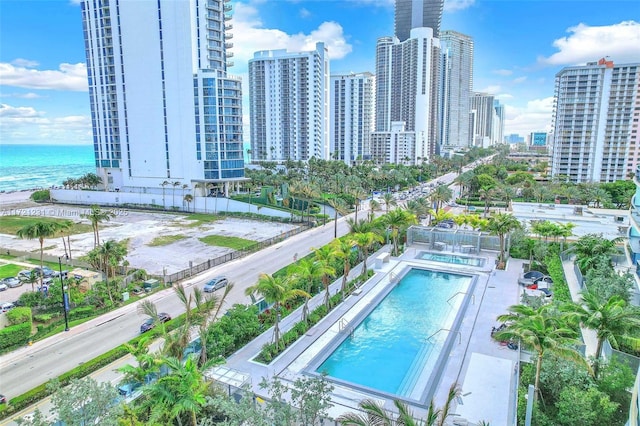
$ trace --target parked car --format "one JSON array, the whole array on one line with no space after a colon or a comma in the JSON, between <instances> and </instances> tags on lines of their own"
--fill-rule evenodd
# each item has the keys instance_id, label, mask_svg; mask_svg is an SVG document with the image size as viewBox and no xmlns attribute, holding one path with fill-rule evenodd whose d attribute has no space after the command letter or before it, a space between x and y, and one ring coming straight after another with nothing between
<instances>
[{"instance_id":1,"label":"parked car","mask_svg":"<svg viewBox=\"0 0 640 426\"><path fill-rule=\"evenodd\" d=\"M15 307L15 306L13 303L9 302L5 302L0 305L0 311L4 313Z\"/></svg>"},{"instance_id":2,"label":"parked car","mask_svg":"<svg viewBox=\"0 0 640 426\"><path fill-rule=\"evenodd\" d=\"M1 394L0 395L0 404L6 404L7 402L6 396L5 396Z\"/></svg>"},{"instance_id":3,"label":"parked car","mask_svg":"<svg viewBox=\"0 0 640 426\"><path fill-rule=\"evenodd\" d=\"M544 276L540 278L534 281L536 282L534 283L538 284L538 287L542 286L546 284L546 287L553 284L553 280L551 277L547 276Z\"/></svg>"},{"instance_id":4,"label":"parked car","mask_svg":"<svg viewBox=\"0 0 640 426\"><path fill-rule=\"evenodd\" d=\"M18 273L17 278L20 280L29 280L32 272L31 270L22 270Z\"/></svg>"},{"instance_id":5,"label":"parked car","mask_svg":"<svg viewBox=\"0 0 640 426\"><path fill-rule=\"evenodd\" d=\"M523 274L523 275L518 278L518 284L525 286L528 286L535 283L538 280L544 277L545 276L542 272L538 271L530 271Z\"/></svg>"},{"instance_id":6,"label":"parked car","mask_svg":"<svg viewBox=\"0 0 640 426\"><path fill-rule=\"evenodd\" d=\"M131 291L134 295L139 295L145 292L144 291L142 288L138 287L134 287Z\"/></svg>"},{"instance_id":7,"label":"parked car","mask_svg":"<svg viewBox=\"0 0 640 426\"><path fill-rule=\"evenodd\" d=\"M0 283L0 291L5 291L9 288L8 287L5 283L1 282Z\"/></svg>"},{"instance_id":8,"label":"parked car","mask_svg":"<svg viewBox=\"0 0 640 426\"><path fill-rule=\"evenodd\" d=\"M9 278L4 278L1 282L7 286L7 287L12 288L21 287L19 286L23 285L23 281L15 277L7 277Z\"/></svg>"},{"instance_id":9,"label":"parked car","mask_svg":"<svg viewBox=\"0 0 640 426\"><path fill-rule=\"evenodd\" d=\"M153 318L149 318L143 322L140 327L140 333L144 333L154 328L156 324L155 319ZM163 323L168 321L171 320L171 316L167 313L163 312L159 313L158 314L158 320Z\"/></svg>"},{"instance_id":10,"label":"parked car","mask_svg":"<svg viewBox=\"0 0 640 426\"><path fill-rule=\"evenodd\" d=\"M40 277L41 272L44 277L50 277L54 275L54 271L50 268L45 266L43 268L37 267L32 270L38 277L39 275Z\"/></svg>"},{"instance_id":11,"label":"parked car","mask_svg":"<svg viewBox=\"0 0 640 426\"><path fill-rule=\"evenodd\" d=\"M224 276L217 276L219 277L215 277L204 286L203 291L206 292L212 292L217 290L223 288L228 285L228 279Z\"/></svg>"},{"instance_id":12,"label":"parked car","mask_svg":"<svg viewBox=\"0 0 640 426\"><path fill-rule=\"evenodd\" d=\"M135 381L130 381L122 384L117 388L119 395L125 398L129 398L133 397L136 392L142 387L142 383Z\"/></svg>"}]
</instances>

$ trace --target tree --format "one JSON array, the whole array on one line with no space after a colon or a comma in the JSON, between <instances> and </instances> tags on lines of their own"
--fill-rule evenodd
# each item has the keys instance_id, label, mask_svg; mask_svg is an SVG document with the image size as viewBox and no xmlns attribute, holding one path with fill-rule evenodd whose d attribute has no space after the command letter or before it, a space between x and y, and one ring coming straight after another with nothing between
<instances>
[{"instance_id":1,"label":"tree","mask_svg":"<svg viewBox=\"0 0 640 426\"><path fill-rule=\"evenodd\" d=\"M149 385L145 392L154 406L150 420L162 423L169 424L163 417L167 414L178 421L178 424L182 425L182 416L187 415L190 426L198 426L197 417L207 402L209 384L205 380L202 372L211 366L207 364L199 368L196 360L190 357L183 362L180 358L170 357L161 357L160 362L166 366L170 372L169 374L159 377L158 380ZM168 414L163 410L157 408L167 408Z\"/></svg>"},{"instance_id":2,"label":"tree","mask_svg":"<svg viewBox=\"0 0 640 426\"><path fill-rule=\"evenodd\" d=\"M329 292L330 278L335 275L336 271L332 264L337 256L330 245L326 245L322 247L314 250L315 262L317 262L321 265L320 267L323 271L321 279L325 294L325 298L324 303L328 310L329 308Z\"/></svg>"},{"instance_id":3,"label":"tree","mask_svg":"<svg viewBox=\"0 0 640 426\"><path fill-rule=\"evenodd\" d=\"M330 244L334 256L339 259L342 259L343 263L343 272L341 288L342 299L344 300L348 277L351 267L351 257L353 252L354 244L353 240L348 238L343 238L339 239L334 239ZM328 288L325 297L325 306L329 307L329 295Z\"/></svg>"},{"instance_id":4,"label":"tree","mask_svg":"<svg viewBox=\"0 0 640 426\"><path fill-rule=\"evenodd\" d=\"M275 277L265 273L261 273L258 280L257 284L246 289L244 294L249 295L257 293L263 296L266 302L274 305L275 314L274 331L274 342L276 347L280 348L280 334L279 325L281 306L291 299L298 297L311 297L308 293L302 290L292 288L291 283L291 278L288 276L281 276Z\"/></svg>"},{"instance_id":5,"label":"tree","mask_svg":"<svg viewBox=\"0 0 640 426\"><path fill-rule=\"evenodd\" d=\"M184 200L187 204L187 211L190 211L190 204L193 200L194 199L192 195L190 194L185 194L183 198Z\"/></svg>"},{"instance_id":6,"label":"tree","mask_svg":"<svg viewBox=\"0 0 640 426\"><path fill-rule=\"evenodd\" d=\"M369 203L369 220L372 221L375 217L375 211L379 211L381 207L380 203L374 199L371 199Z\"/></svg>"},{"instance_id":7,"label":"tree","mask_svg":"<svg viewBox=\"0 0 640 426\"><path fill-rule=\"evenodd\" d=\"M49 389L55 390L51 398L52 403L58 419L68 425L90 425L97 424L109 426L118 424L118 417L122 412L122 404L113 401L118 401L118 392L110 383L106 382L99 383L90 377L86 377L79 379L73 379L69 385L62 387L55 379L48 385Z\"/></svg>"},{"instance_id":8,"label":"tree","mask_svg":"<svg viewBox=\"0 0 640 426\"><path fill-rule=\"evenodd\" d=\"M592 291L587 291L582 293L582 303L578 304L572 303L564 306L563 309L570 314L570 318L575 320L584 327L595 331L598 339L596 349L594 368L594 375L597 379L603 345L605 340L609 341L613 347L618 347L617 340L631 332L636 332L640 330L640 316L638 310L628 306L624 299L619 296L613 296L604 302L599 295Z\"/></svg>"},{"instance_id":9,"label":"tree","mask_svg":"<svg viewBox=\"0 0 640 426\"><path fill-rule=\"evenodd\" d=\"M175 209L175 194L176 188L180 186L181 184L181 182L177 181L175 181L170 184L173 186L172 195L172 209Z\"/></svg>"},{"instance_id":10,"label":"tree","mask_svg":"<svg viewBox=\"0 0 640 426\"><path fill-rule=\"evenodd\" d=\"M19 229L16 233L17 236L22 239L38 239L40 246L40 285L42 286L44 275L42 272L43 266L43 260L44 240L47 238L53 237L61 228L59 223L55 222L48 222L40 221L25 226Z\"/></svg>"},{"instance_id":11,"label":"tree","mask_svg":"<svg viewBox=\"0 0 640 426\"><path fill-rule=\"evenodd\" d=\"M94 237L94 248L100 245L99 230L99 224L105 221L109 221L111 218L115 217L115 213L111 211L107 210L103 210L97 205L92 205L91 210L89 214L81 214L81 218L85 218L90 220L93 229Z\"/></svg>"},{"instance_id":12,"label":"tree","mask_svg":"<svg viewBox=\"0 0 640 426\"><path fill-rule=\"evenodd\" d=\"M417 223L416 216L408 211L403 209L397 208L387 213L383 218L383 222L385 226L391 229L391 233L392 239L394 256L398 256L398 237L401 231L404 231L409 225Z\"/></svg>"},{"instance_id":13,"label":"tree","mask_svg":"<svg viewBox=\"0 0 640 426\"><path fill-rule=\"evenodd\" d=\"M171 184L169 181L165 180L159 185L162 187L162 191L163 207L166 211L165 191L165 188L166 186Z\"/></svg>"},{"instance_id":14,"label":"tree","mask_svg":"<svg viewBox=\"0 0 640 426\"><path fill-rule=\"evenodd\" d=\"M454 399L460 395L461 389L457 383L454 383L450 386L446 402L442 408L436 408L433 400L431 401L424 419L417 419L411 411L405 402L398 400L393 401L398 413L397 415L385 410L383 406L375 400L369 399L364 400L359 403L360 410L365 413L348 413L337 418L337 420L344 426L444 426L451 415L451 405Z\"/></svg>"},{"instance_id":15,"label":"tree","mask_svg":"<svg viewBox=\"0 0 640 426\"><path fill-rule=\"evenodd\" d=\"M360 204L362 200L367 199L365 198L369 195L368 194L363 188L359 187L354 187L350 192L350 194L354 197L355 201L354 203L355 205L355 220L357 220L357 217Z\"/></svg>"},{"instance_id":16,"label":"tree","mask_svg":"<svg viewBox=\"0 0 640 426\"><path fill-rule=\"evenodd\" d=\"M521 227L521 225L517 218L511 214L501 213L497 213L489 218L488 228L491 233L499 236L500 244L500 252L498 262L502 263L506 262L506 249L505 245L506 235L515 230Z\"/></svg>"},{"instance_id":17,"label":"tree","mask_svg":"<svg viewBox=\"0 0 640 426\"><path fill-rule=\"evenodd\" d=\"M382 243L384 240L382 236L371 231L367 232L358 232L351 235L350 238L354 245L358 247L359 252L361 253L362 263L362 272L361 276L366 277L368 272L367 267L367 259L369 252L370 248L372 248L375 243Z\"/></svg>"},{"instance_id":18,"label":"tree","mask_svg":"<svg viewBox=\"0 0 640 426\"><path fill-rule=\"evenodd\" d=\"M382 198L385 205L385 208L387 214L392 206L397 206L397 202L391 192L387 192L383 194Z\"/></svg>"},{"instance_id":19,"label":"tree","mask_svg":"<svg viewBox=\"0 0 640 426\"><path fill-rule=\"evenodd\" d=\"M112 284L109 280L116 275L116 269L122 262L127 254L127 248L125 244L112 240L108 240L102 245L88 252L85 258L91 265L105 274L105 283L109 299L113 304L114 302L112 288Z\"/></svg>"},{"instance_id":20,"label":"tree","mask_svg":"<svg viewBox=\"0 0 640 426\"><path fill-rule=\"evenodd\" d=\"M338 238L337 237L338 214L344 215L347 211L347 207L342 198L336 198L329 199L328 203L334 210L334 238Z\"/></svg>"},{"instance_id":21,"label":"tree","mask_svg":"<svg viewBox=\"0 0 640 426\"><path fill-rule=\"evenodd\" d=\"M304 286L303 290L309 294L313 293L315 280L321 280L325 274L333 273L335 271L330 266L318 261L309 259L302 259L294 265L292 272L293 278L302 281ZM305 300L302 315L302 319L306 324L309 312L308 305L309 298L305 298Z\"/></svg>"},{"instance_id":22,"label":"tree","mask_svg":"<svg viewBox=\"0 0 640 426\"><path fill-rule=\"evenodd\" d=\"M535 351L536 365L535 384L536 398L540 390L540 377L544 356L549 352L562 358L585 364L583 356L572 347L579 344L577 338L578 332L573 328L569 327L569 317L560 315L554 311L555 307L549 304L535 309L524 305L514 305L508 308L509 313L498 316L498 320L508 325L504 330L495 333L494 338L501 341L516 339L526 348Z\"/></svg>"},{"instance_id":23,"label":"tree","mask_svg":"<svg viewBox=\"0 0 640 426\"><path fill-rule=\"evenodd\" d=\"M450 188L446 185L438 185L435 190L430 196L431 200L436 204L435 209L437 213L439 211L443 204L451 200L452 196L452 192Z\"/></svg>"},{"instance_id":24,"label":"tree","mask_svg":"<svg viewBox=\"0 0 640 426\"><path fill-rule=\"evenodd\" d=\"M617 238L610 240L603 238L602 234L588 234L581 237L573 244L572 249L576 256L575 262L580 268L583 273L587 273L597 262L599 257L601 256L610 260L611 256L618 253L617 244L621 242L622 238Z\"/></svg>"}]
</instances>

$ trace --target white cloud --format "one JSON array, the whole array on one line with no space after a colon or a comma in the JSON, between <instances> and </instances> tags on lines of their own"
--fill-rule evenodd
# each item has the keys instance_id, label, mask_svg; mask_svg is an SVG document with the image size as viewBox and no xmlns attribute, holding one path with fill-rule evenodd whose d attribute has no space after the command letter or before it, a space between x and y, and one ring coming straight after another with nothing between
<instances>
[{"instance_id":1,"label":"white cloud","mask_svg":"<svg viewBox=\"0 0 640 426\"><path fill-rule=\"evenodd\" d=\"M530 100L525 107L516 107L509 105L505 105L505 134L518 134L522 136L534 131L551 131L551 122L554 97L548 97L541 99Z\"/></svg>"},{"instance_id":2,"label":"white cloud","mask_svg":"<svg viewBox=\"0 0 640 426\"><path fill-rule=\"evenodd\" d=\"M301 8L299 12L299 16L302 18L307 18L311 16L311 12L307 9L305 8Z\"/></svg>"},{"instance_id":3,"label":"white cloud","mask_svg":"<svg viewBox=\"0 0 640 426\"><path fill-rule=\"evenodd\" d=\"M88 91L86 65L83 63L72 64L64 63L60 64L59 70L39 70L23 67L25 66L15 66L9 63L0 63L0 80L2 85L32 89L57 90L84 91Z\"/></svg>"},{"instance_id":4,"label":"white cloud","mask_svg":"<svg viewBox=\"0 0 640 426\"><path fill-rule=\"evenodd\" d=\"M91 139L91 124L89 116L74 116L48 117L46 112L38 111L32 107L15 107L5 104L0 104L0 139L9 143L27 142L32 143L49 143L54 142L77 143L89 143Z\"/></svg>"},{"instance_id":5,"label":"white cloud","mask_svg":"<svg viewBox=\"0 0 640 426\"><path fill-rule=\"evenodd\" d=\"M445 0L444 6L444 10L448 12L454 12L452 11L462 10L471 7L475 2L475 0Z\"/></svg>"},{"instance_id":6,"label":"white cloud","mask_svg":"<svg viewBox=\"0 0 640 426\"><path fill-rule=\"evenodd\" d=\"M606 26L591 26L581 23L576 26L567 29L569 36L558 39L553 42L553 46L557 48L557 52L548 57L539 57L538 62L549 65L583 65L587 62L591 62L607 56L616 63L640 62L640 23L633 21L624 21L617 24Z\"/></svg>"},{"instance_id":7,"label":"white cloud","mask_svg":"<svg viewBox=\"0 0 640 426\"><path fill-rule=\"evenodd\" d=\"M39 65L40 64L36 61L21 58L17 58L11 62L11 64L19 67L32 68L33 68Z\"/></svg>"},{"instance_id":8,"label":"white cloud","mask_svg":"<svg viewBox=\"0 0 640 426\"><path fill-rule=\"evenodd\" d=\"M500 92L501 90L501 86L497 85L491 85L479 90L475 90L473 91L484 93L492 94L494 95Z\"/></svg>"},{"instance_id":9,"label":"white cloud","mask_svg":"<svg viewBox=\"0 0 640 426\"><path fill-rule=\"evenodd\" d=\"M233 29L234 55L234 61L238 66L238 72L243 72L247 65L248 60L253 58L254 53L258 51L284 49L293 52L307 51L314 50L316 42L324 42L329 54L330 59L334 60L343 58L352 51L352 47L347 41L344 35L342 26L335 22L324 22L308 34L301 33L289 34L278 29L264 28L256 7L243 3L236 3L234 9ZM230 71L236 73L235 68Z\"/></svg>"},{"instance_id":10,"label":"white cloud","mask_svg":"<svg viewBox=\"0 0 640 426\"><path fill-rule=\"evenodd\" d=\"M509 76L513 74L513 71L511 70L503 69L500 69L496 70L491 71L495 74L502 76Z\"/></svg>"},{"instance_id":11,"label":"white cloud","mask_svg":"<svg viewBox=\"0 0 640 426\"><path fill-rule=\"evenodd\" d=\"M527 79L527 77L525 76L520 76L522 77L518 77L514 79L513 78L513 83L515 83L517 84L525 82Z\"/></svg>"},{"instance_id":12,"label":"white cloud","mask_svg":"<svg viewBox=\"0 0 640 426\"><path fill-rule=\"evenodd\" d=\"M27 99L31 99L44 98L44 96L31 92L27 92L29 93L4 93L0 94L0 97L16 98Z\"/></svg>"}]
</instances>

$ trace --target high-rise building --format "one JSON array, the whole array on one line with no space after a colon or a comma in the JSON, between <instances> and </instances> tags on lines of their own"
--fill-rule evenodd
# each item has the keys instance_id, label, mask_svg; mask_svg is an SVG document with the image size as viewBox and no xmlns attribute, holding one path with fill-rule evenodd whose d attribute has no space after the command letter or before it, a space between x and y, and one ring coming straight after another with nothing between
<instances>
[{"instance_id":1,"label":"high-rise building","mask_svg":"<svg viewBox=\"0 0 640 426\"><path fill-rule=\"evenodd\" d=\"M329 101L330 79L329 60L324 43L316 43L316 50L305 52L289 52L285 50L257 51L249 62L249 90L252 157L257 160L282 161L290 160L329 159Z\"/></svg>"},{"instance_id":2,"label":"high-rise building","mask_svg":"<svg viewBox=\"0 0 640 426\"><path fill-rule=\"evenodd\" d=\"M486 93L474 92L470 99L470 119L471 125L470 132L474 146L487 147L493 143L493 134L495 129L494 120L495 113L494 100L494 95Z\"/></svg>"},{"instance_id":3,"label":"high-rise building","mask_svg":"<svg viewBox=\"0 0 640 426\"><path fill-rule=\"evenodd\" d=\"M241 82L239 78L228 76L226 70L231 56L229 38L230 5L224 0L172 0L140 1L97 0L81 2L94 143L97 172L107 190L139 192L159 192L161 185L180 183L189 187L206 182L220 185L244 178L244 168L242 141Z\"/></svg>"},{"instance_id":4,"label":"high-rise building","mask_svg":"<svg viewBox=\"0 0 640 426\"><path fill-rule=\"evenodd\" d=\"M473 84L473 55L474 45L472 37L450 30L440 32L440 45L442 56L440 78L439 97L440 115L439 122L440 138L440 151L442 155L446 151L469 147L472 141L469 135L470 98Z\"/></svg>"},{"instance_id":5,"label":"high-rise building","mask_svg":"<svg viewBox=\"0 0 640 426\"><path fill-rule=\"evenodd\" d=\"M355 74L337 75L331 76L330 105L330 125L331 157L351 165L356 161L370 158L370 137L374 127L375 101L375 77L369 72Z\"/></svg>"},{"instance_id":6,"label":"high-rise building","mask_svg":"<svg viewBox=\"0 0 640 426\"><path fill-rule=\"evenodd\" d=\"M531 146L546 146L547 144L547 133L545 132L532 132L529 137Z\"/></svg>"},{"instance_id":7,"label":"high-rise building","mask_svg":"<svg viewBox=\"0 0 640 426\"><path fill-rule=\"evenodd\" d=\"M432 37L432 28L413 28L409 39L401 42L396 38L384 37L378 40L376 54L376 132L392 132L392 123L404 122L404 132L414 132L415 136L409 139L414 141L416 146L406 152L412 153L407 157L403 157L402 161L407 164L418 164L427 160L435 154L438 134L438 80L440 57L439 39ZM375 137L379 140L390 140L388 136ZM384 160L391 163L391 155Z\"/></svg>"},{"instance_id":8,"label":"high-rise building","mask_svg":"<svg viewBox=\"0 0 640 426\"><path fill-rule=\"evenodd\" d=\"M494 109L493 123L492 136L492 144L500 144L504 143L504 135L505 113L505 107L495 98L493 103Z\"/></svg>"},{"instance_id":9,"label":"high-rise building","mask_svg":"<svg viewBox=\"0 0 640 426\"><path fill-rule=\"evenodd\" d=\"M433 38L438 38L439 36L441 22L444 4L444 0L396 0L395 5L395 35L401 42L410 38L412 29L425 27L433 29Z\"/></svg>"},{"instance_id":10,"label":"high-rise building","mask_svg":"<svg viewBox=\"0 0 640 426\"><path fill-rule=\"evenodd\" d=\"M626 179L629 171L629 154L633 137L634 114L638 113L638 74L640 70L640 63L616 65L604 58L596 62L591 62L583 66L566 67L556 74L554 110L552 176L566 176L569 181L577 183L586 182L612 182Z\"/></svg>"}]
</instances>

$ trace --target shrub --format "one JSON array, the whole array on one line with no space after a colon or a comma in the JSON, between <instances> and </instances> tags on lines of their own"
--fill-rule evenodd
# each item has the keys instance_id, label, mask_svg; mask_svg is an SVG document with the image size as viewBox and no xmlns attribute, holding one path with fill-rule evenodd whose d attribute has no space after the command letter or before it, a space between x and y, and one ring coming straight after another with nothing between
<instances>
[{"instance_id":1,"label":"shrub","mask_svg":"<svg viewBox=\"0 0 640 426\"><path fill-rule=\"evenodd\" d=\"M47 323L48 322L53 318L53 315L51 314L40 314L38 315L34 315L33 319L37 322Z\"/></svg>"},{"instance_id":2,"label":"shrub","mask_svg":"<svg viewBox=\"0 0 640 426\"><path fill-rule=\"evenodd\" d=\"M32 315L31 308L27 307L18 307L8 311L6 315L8 321L10 325L15 325L27 322L31 322Z\"/></svg>"},{"instance_id":3,"label":"shrub","mask_svg":"<svg viewBox=\"0 0 640 426\"><path fill-rule=\"evenodd\" d=\"M31 334L32 323L29 321L18 324L9 326L4 328L0 330L0 349L2 349L10 347L27 343L28 340Z\"/></svg>"},{"instance_id":4,"label":"shrub","mask_svg":"<svg viewBox=\"0 0 640 426\"><path fill-rule=\"evenodd\" d=\"M40 190L32 193L30 197L33 201L38 202L46 202L51 200L50 194L50 190Z\"/></svg>"},{"instance_id":5,"label":"shrub","mask_svg":"<svg viewBox=\"0 0 640 426\"><path fill-rule=\"evenodd\" d=\"M85 306L87 307L81 307L74 309L69 312L69 320L73 320L82 319L96 314L96 310L94 307L90 306Z\"/></svg>"},{"instance_id":6,"label":"shrub","mask_svg":"<svg viewBox=\"0 0 640 426\"><path fill-rule=\"evenodd\" d=\"M546 258L547 269L549 275L553 280L553 284L554 300L561 302L571 302L572 300L568 285L567 284L564 277L564 273L561 258L557 255L551 255Z\"/></svg>"}]
</instances>

